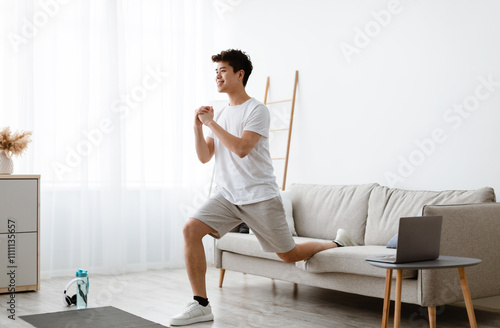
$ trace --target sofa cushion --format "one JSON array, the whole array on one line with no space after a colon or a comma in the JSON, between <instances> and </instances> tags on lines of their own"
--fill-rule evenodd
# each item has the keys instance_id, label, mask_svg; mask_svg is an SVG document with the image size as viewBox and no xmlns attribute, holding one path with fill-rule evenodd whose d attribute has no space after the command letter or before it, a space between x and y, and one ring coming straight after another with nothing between
<instances>
[{"instance_id":1,"label":"sofa cushion","mask_svg":"<svg viewBox=\"0 0 500 328\"><path fill-rule=\"evenodd\" d=\"M375 186L371 192L369 203L364 244L369 245L386 245L391 238L397 233L399 218L407 216L416 216L421 213L423 206L428 205L458 204L495 202L495 195L492 188L487 187L476 190L459 190L437 191L418 191L397 189L380 186Z\"/></svg>"},{"instance_id":2,"label":"sofa cushion","mask_svg":"<svg viewBox=\"0 0 500 328\"><path fill-rule=\"evenodd\" d=\"M365 228L368 211L368 201L371 190L379 184L349 185L316 185L294 184L289 187L292 196L293 214L296 229L298 236L333 240L339 228L343 228L352 236L356 243L362 245L364 242Z\"/></svg>"},{"instance_id":3,"label":"sofa cushion","mask_svg":"<svg viewBox=\"0 0 500 328\"><path fill-rule=\"evenodd\" d=\"M396 250L387 248L383 246L356 246L354 247L343 247L331 249L317 253L308 260L297 262L296 266L308 272L315 273L338 272L380 277L386 277L386 270L369 264L364 258L375 255L394 255ZM403 278L413 278L417 276L417 270L403 270ZM396 273L394 269L394 274Z\"/></svg>"}]
</instances>

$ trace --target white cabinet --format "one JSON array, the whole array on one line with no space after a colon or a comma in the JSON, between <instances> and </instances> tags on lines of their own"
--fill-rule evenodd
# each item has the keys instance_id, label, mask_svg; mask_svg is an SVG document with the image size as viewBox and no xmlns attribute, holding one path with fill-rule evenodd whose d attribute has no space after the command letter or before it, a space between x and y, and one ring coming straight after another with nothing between
<instances>
[{"instance_id":1,"label":"white cabinet","mask_svg":"<svg viewBox=\"0 0 500 328\"><path fill-rule=\"evenodd\" d=\"M39 255L39 205L40 175L0 175L0 293L7 293L16 291L39 290L39 274L40 270Z\"/></svg>"}]
</instances>

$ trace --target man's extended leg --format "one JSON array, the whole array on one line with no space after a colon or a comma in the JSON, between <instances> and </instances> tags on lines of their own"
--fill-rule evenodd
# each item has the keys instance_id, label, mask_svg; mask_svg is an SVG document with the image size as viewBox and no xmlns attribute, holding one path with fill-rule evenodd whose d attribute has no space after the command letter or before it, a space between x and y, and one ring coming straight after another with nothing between
<instances>
[{"instance_id":1,"label":"man's extended leg","mask_svg":"<svg viewBox=\"0 0 500 328\"><path fill-rule=\"evenodd\" d=\"M291 251L284 253L276 253L283 261L287 263L291 263L307 259L311 257L315 254L321 251L337 247L339 246L334 242L318 242L312 241L310 242L306 242L298 244Z\"/></svg>"},{"instance_id":2,"label":"man's extended leg","mask_svg":"<svg viewBox=\"0 0 500 328\"><path fill-rule=\"evenodd\" d=\"M208 304L206 288L206 273L207 267L204 247L202 242L203 236L216 231L206 224L196 219L192 218L187 221L183 228L184 240L184 250L185 262L188 275L193 293L194 300L188 304L185 310L181 313L171 318L170 325L186 325L194 323L213 320L213 316L210 305Z\"/></svg>"},{"instance_id":3,"label":"man's extended leg","mask_svg":"<svg viewBox=\"0 0 500 328\"><path fill-rule=\"evenodd\" d=\"M276 253L283 261L287 263L291 263L299 261L308 259L318 252L333 248L347 246L356 246L357 244L349 234L348 232L343 229L338 229L336 237L334 241L330 242L318 242L314 241L301 243L296 245L291 251L284 253Z\"/></svg>"}]
</instances>

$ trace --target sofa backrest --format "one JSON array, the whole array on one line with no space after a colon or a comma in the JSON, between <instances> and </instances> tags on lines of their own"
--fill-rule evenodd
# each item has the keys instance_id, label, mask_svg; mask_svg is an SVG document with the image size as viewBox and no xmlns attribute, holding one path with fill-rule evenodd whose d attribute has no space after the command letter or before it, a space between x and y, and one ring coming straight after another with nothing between
<instances>
[{"instance_id":1,"label":"sofa backrest","mask_svg":"<svg viewBox=\"0 0 500 328\"><path fill-rule=\"evenodd\" d=\"M389 240L397 233L399 218L407 216L420 216L424 205L465 204L474 203L495 202L495 194L492 188L487 187L475 190L423 191L405 190L381 186L377 186L372 189L369 200L368 215L364 243L367 245L386 245Z\"/></svg>"},{"instance_id":2,"label":"sofa backrest","mask_svg":"<svg viewBox=\"0 0 500 328\"><path fill-rule=\"evenodd\" d=\"M339 228L345 229L354 239L360 245L364 244L365 228L368 212L368 202L371 190L379 184L374 184L354 185L325 185L293 184L288 189L291 193L292 204L293 208L293 216L296 231L299 236L318 238L333 240Z\"/></svg>"}]
</instances>

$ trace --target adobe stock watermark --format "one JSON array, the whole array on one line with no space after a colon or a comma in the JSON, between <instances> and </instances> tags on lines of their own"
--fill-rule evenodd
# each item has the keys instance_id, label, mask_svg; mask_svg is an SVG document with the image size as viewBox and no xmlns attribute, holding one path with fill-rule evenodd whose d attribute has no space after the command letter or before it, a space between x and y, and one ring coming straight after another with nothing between
<instances>
[{"instance_id":1,"label":"adobe stock watermark","mask_svg":"<svg viewBox=\"0 0 500 328\"><path fill-rule=\"evenodd\" d=\"M442 282L441 286L441 290L438 301L444 304L449 304L454 303L463 298L462 293L460 285L460 281L457 274L457 277L447 279ZM419 309L411 314L408 319L408 323L413 327L429 327L429 317L428 308L420 307ZM446 305L436 306L436 317L442 314L446 311Z\"/></svg>"},{"instance_id":2,"label":"adobe stock watermark","mask_svg":"<svg viewBox=\"0 0 500 328\"><path fill-rule=\"evenodd\" d=\"M271 119L270 124L271 129L287 129L289 128L290 118L291 115L290 110L282 106L278 107L280 108L270 108L271 115ZM271 105L267 105L268 107Z\"/></svg>"},{"instance_id":3,"label":"adobe stock watermark","mask_svg":"<svg viewBox=\"0 0 500 328\"><path fill-rule=\"evenodd\" d=\"M231 12L243 2L243 0L214 0L212 3L214 7L216 12L221 19L224 19L224 15L228 12Z\"/></svg>"},{"instance_id":4,"label":"adobe stock watermark","mask_svg":"<svg viewBox=\"0 0 500 328\"><path fill-rule=\"evenodd\" d=\"M362 50L369 46L373 40L375 38L386 28L390 25L394 16L401 14L404 11L399 0L389 0L387 4L387 8L379 11L372 10L370 15L374 18L366 23L363 28L356 26L354 29L355 34L351 44L343 41L340 45L340 49L349 65L352 61L352 56L361 54Z\"/></svg>"},{"instance_id":5,"label":"adobe stock watermark","mask_svg":"<svg viewBox=\"0 0 500 328\"><path fill-rule=\"evenodd\" d=\"M489 74L487 78L480 76L477 78L479 82L474 89L473 93L467 96L459 103L446 110L443 115L443 120L445 124L441 127L436 128L431 132L430 136L421 140L417 139L414 141L415 147L406 157L402 156L398 156L399 164L396 171L385 171L384 177L389 186L397 182L403 182L415 172L418 167L422 166L427 159L434 154L437 148L448 140L448 134L447 130L455 130L462 126L463 122L471 117L472 113L476 112L480 107L481 102L490 98L500 87L500 82L493 80L492 74Z\"/></svg>"},{"instance_id":6,"label":"adobe stock watermark","mask_svg":"<svg viewBox=\"0 0 500 328\"><path fill-rule=\"evenodd\" d=\"M214 173L210 173L210 179L205 185L197 187L195 189L192 193L192 195L190 203L186 202L181 202L177 205L177 209L180 215L180 219L183 223L187 220L193 215L195 211L199 209L209 198L215 194L216 190ZM215 172L212 169L211 172Z\"/></svg>"},{"instance_id":7,"label":"adobe stock watermark","mask_svg":"<svg viewBox=\"0 0 500 328\"><path fill-rule=\"evenodd\" d=\"M8 35L8 39L14 49L15 52L18 52L20 47L29 43L49 22L52 19L60 12L62 5L66 5L70 0L40 0L38 3L40 10L36 11L31 19L24 17L18 33L10 32Z\"/></svg>"},{"instance_id":8,"label":"adobe stock watermark","mask_svg":"<svg viewBox=\"0 0 500 328\"><path fill-rule=\"evenodd\" d=\"M291 109L284 108L286 106L267 105L269 108L271 116L270 119L270 127L269 142L271 147L275 139L279 140L279 136L282 136L283 133L288 135L290 125ZM270 154L273 156L276 154Z\"/></svg>"},{"instance_id":9,"label":"adobe stock watermark","mask_svg":"<svg viewBox=\"0 0 500 328\"><path fill-rule=\"evenodd\" d=\"M105 135L111 134L114 130L114 124L112 118L106 117L100 120L98 126L88 131L82 129L82 139L72 147L66 146L66 154L64 163L53 161L52 168L58 180L62 181L65 174L70 172L79 166L84 158L89 156L92 152L102 144ZM152 91L159 87L164 79L168 76L167 72L163 71L157 66L156 68L146 67L146 73L142 79L142 83L136 86L128 93L113 102L110 109L112 113L119 114L120 120L125 120L130 114L132 109L137 108L139 104L143 102Z\"/></svg>"},{"instance_id":10,"label":"adobe stock watermark","mask_svg":"<svg viewBox=\"0 0 500 328\"><path fill-rule=\"evenodd\" d=\"M7 242L7 246L6 248L7 252L6 256L7 260L7 267L8 285L6 285L7 289L10 294L10 299L6 302L7 306L8 318L11 320L15 320L16 312L16 282L17 282L16 278L18 267L17 269L16 248L16 221L11 217L7 217L7 225L5 230L8 234L6 236Z\"/></svg>"}]
</instances>

